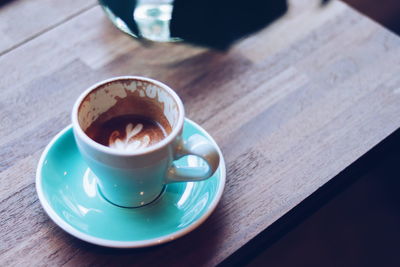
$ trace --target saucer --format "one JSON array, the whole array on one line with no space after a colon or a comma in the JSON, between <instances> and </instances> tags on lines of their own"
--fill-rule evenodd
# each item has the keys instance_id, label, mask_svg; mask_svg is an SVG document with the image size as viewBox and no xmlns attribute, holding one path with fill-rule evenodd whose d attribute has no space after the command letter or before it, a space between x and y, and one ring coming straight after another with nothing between
<instances>
[{"instance_id":1,"label":"saucer","mask_svg":"<svg viewBox=\"0 0 400 267\"><path fill-rule=\"evenodd\" d=\"M97 245L120 248L133 248L151 246L171 241L188 233L196 228L207 219L216 207L222 195L225 183L226 172L224 160L220 150L210 135L197 124L186 118L182 138L187 138L196 133L204 136L216 146L220 155L220 166L212 177L206 180L198 182L185 182L168 184L157 200L145 206L138 208L125 208L114 205L104 199L98 190L95 178L81 157L76 145L71 126L67 127L54 137L44 150L39 162L36 175L36 188L39 199L44 209L51 219L65 231L78 238ZM206 163L194 156L187 156L174 163L184 166L198 166Z\"/></svg>"}]
</instances>

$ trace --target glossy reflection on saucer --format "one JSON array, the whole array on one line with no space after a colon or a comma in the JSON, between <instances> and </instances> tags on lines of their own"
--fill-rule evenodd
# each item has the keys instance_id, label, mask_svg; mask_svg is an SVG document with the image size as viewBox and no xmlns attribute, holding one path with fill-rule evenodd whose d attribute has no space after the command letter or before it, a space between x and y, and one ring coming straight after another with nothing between
<instances>
[{"instance_id":1,"label":"glossy reflection on saucer","mask_svg":"<svg viewBox=\"0 0 400 267\"><path fill-rule=\"evenodd\" d=\"M221 196L225 182L225 166L221 155L221 164L214 176L206 181L168 184L159 198L155 201L145 206L138 208L124 208L113 205L103 198L97 187L96 179L82 159L77 149L73 136L71 127L67 127L58 135L51 142L43 153L37 172L36 185L40 201L48 215L63 229L73 235L88 242L109 247L141 247L154 245L170 241L187 233L199 226L211 213L216 206ZM185 138L197 132L212 141L210 136L196 124L186 119L183 136ZM199 158L191 156L180 159L177 164L196 166L204 164Z\"/></svg>"}]
</instances>

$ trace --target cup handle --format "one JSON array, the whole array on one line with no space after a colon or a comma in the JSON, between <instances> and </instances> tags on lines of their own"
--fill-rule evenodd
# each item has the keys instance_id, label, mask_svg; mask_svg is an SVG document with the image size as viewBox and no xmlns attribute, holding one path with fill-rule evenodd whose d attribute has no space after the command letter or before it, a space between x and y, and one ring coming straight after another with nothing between
<instances>
[{"instance_id":1,"label":"cup handle","mask_svg":"<svg viewBox=\"0 0 400 267\"><path fill-rule=\"evenodd\" d=\"M173 163L169 168L167 172L166 179L165 183L181 182L198 181L204 180L210 178L217 169L220 161L219 154L215 146L211 143L204 137L198 134L195 134L185 141L181 138L178 142L175 148L174 159L175 160L187 155L194 155L200 157L206 161L208 167L197 167L181 166L177 166Z\"/></svg>"}]
</instances>

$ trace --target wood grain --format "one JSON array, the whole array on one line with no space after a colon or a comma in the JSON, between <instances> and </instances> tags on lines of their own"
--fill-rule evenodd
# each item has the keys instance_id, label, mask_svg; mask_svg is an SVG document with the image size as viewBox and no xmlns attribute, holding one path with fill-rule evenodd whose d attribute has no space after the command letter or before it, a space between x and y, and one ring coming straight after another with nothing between
<instances>
[{"instance_id":1,"label":"wood grain","mask_svg":"<svg viewBox=\"0 0 400 267\"><path fill-rule=\"evenodd\" d=\"M63 0L55 2L50 0L4 0L0 2L0 55L4 54L49 30L58 26L67 21L73 17L78 15L85 10L94 7L96 1L94 0L85 1L81 0Z\"/></svg>"},{"instance_id":2,"label":"wood grain","mask_svg":"<svg viewBox=\"0 0 400 267\"><path fill-rule=\"evenodd\" d=\"M380 26L340 2L332 1L327 7L321 7L312 1L294 1L288 14L268 28L239 42L228 52L219 52L183 44L157 44L145 47L115 29L108 21L98 6L88 9L0 56L0 111L0 261L1 265L64 265L69 266L108 265L155 265L161 262L167 265L214 265L222 261L290 210L400 126L400 39ZM188 117L201 124L220 144L226 159L228 172L226 189L218 208L201 227L185 237L168 244L147 249L121 250L103 248L85 243L66 234L47 218L38 201L34 188L36 164L43 148L56 133L70 123L69 113L74 101L83 90L97 81L117 75L143 75L160 80L172 86L183 99Z\"/></svg>"}]
</instances>

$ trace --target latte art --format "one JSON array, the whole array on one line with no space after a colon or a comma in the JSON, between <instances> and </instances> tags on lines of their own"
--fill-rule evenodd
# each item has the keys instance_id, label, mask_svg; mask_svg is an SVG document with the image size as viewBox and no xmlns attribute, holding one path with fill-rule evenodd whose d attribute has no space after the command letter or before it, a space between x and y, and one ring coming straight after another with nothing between
<instances>
[{"instance_id":1,"label":"latte art","mask_svg":"<svg viewBox=\"0 0 400 267\"><path fill-rule=\"evenodd\" d=\"M147 147L150 143L150 138L147 134L139 138L137 137L143 129L143 124L139 123L134 127L132 123L128 123L125 129L125 135L121 134L118 130L112 132L109 138L108 145L113 148L120 150L125 150L130 151Z\"/></svg>"},{"instance_id":2,"label":"latte art","mask_svg":"<svg viewBox=\"0 0 400 267\"><path fill-rule=\"evenodd\" d=\"M87 135L95 141L105 146L121 151L134 151L148 147L164 139L170 131L170 126L166 124L166 127L157 121L146 117L135 115L120 115L105 121L100 121L96 120L86 131Z\"/></svg>"}]
</instances>

